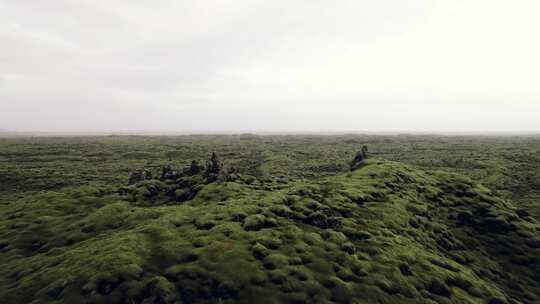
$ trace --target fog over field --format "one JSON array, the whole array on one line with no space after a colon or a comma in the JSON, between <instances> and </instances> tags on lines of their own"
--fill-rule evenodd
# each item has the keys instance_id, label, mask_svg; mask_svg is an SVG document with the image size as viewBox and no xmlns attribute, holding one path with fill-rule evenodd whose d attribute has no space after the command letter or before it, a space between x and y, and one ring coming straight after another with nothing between
<instances>
[{"instance_id":1,"label":"fog over field","mask_svg":"<svg viewBox=\"0 0 540 304\"><path fill-rule=\"evenodd\" d=\"M0 0L0 128L15 131L38 132L112 132L129 131L164 132L221 132L225 131L280 132L321 131L389 132L540 131L540 79L537 74L540 69L540 2L533 0L503 1L422 0L412 1L238 1L226 0L204 1L18 1Z\"/></svg>"}]
</instances>

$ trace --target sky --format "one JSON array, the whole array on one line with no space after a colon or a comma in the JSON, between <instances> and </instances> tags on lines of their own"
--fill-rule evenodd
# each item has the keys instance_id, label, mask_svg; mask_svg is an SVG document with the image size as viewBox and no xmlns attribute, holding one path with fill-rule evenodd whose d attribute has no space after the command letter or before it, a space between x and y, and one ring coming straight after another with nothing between
<instances>
[{"instance_id":1,"label":"sky","mask_svg":"<svg viewBox=\"0 0 540 304\"><path fill-rule=\"evenodd\" d=\"M293 1L231 0L179 1L133 0L0 0L0 129L34 132L103 132L126 131L171 132L451 132L540 132L540 1L536 0L349 0L297 0Z\"/></svg>"}]
</instances>

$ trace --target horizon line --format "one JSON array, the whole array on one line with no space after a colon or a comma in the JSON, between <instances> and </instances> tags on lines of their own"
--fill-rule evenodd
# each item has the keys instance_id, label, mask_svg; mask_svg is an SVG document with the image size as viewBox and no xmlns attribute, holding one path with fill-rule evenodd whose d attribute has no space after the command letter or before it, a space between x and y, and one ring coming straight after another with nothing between
<instances>
[{"instance_id":1,"label":"horizon line","mask_svg":"<svg viewBox=\"0 0 540 304\"><path fill-rule=\"evenodd\" d=\"M391 130L393 131L377 130L372 131L364 130L330 130L326 131L316 130L289 130L285 131L259 130L198 130L170 131L162 130L156 131L134 130L118 130L114 131L110 130L96 131L18 131L0 129L0 137L45 137L58 136L62 137L79 136L178 136L201 135L387 135L432 135L455 136L459 135L478 136L523 136L540 135L540 131L480 131L476 130L472 131L446 131L424 130Z\"/></svg>"}]
</instances>

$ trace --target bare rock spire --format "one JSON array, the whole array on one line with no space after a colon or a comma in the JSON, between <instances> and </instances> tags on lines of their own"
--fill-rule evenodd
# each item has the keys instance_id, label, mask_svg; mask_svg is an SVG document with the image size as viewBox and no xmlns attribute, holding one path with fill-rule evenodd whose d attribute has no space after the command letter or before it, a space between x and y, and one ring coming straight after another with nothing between
<instances>
[{"instance_id":1,"label":"bare rock spire","mask_svg":"<svg viewBox=\"0 0 540 304\"><path fill-rule=\"evenodd\" d=\"M208 181L211 182L216 181L223 173L223 165L222 163L215 152L213 152L210 161L207 166L205 174Z\"/></svg>"},{"instance_id":2,"label":"bare rock spire","mask_svg":"<svg viewBox=\"0 0 540 304\"><path fill-rule=\"evenodd\" d=\"M359 168L363 165L365 160L367 157L368 153L368 149L366 145L364 145L360 151L358 151L355 157L351 163L350 165L351 171L353 171Z\"/></svg>"}]
</instances>

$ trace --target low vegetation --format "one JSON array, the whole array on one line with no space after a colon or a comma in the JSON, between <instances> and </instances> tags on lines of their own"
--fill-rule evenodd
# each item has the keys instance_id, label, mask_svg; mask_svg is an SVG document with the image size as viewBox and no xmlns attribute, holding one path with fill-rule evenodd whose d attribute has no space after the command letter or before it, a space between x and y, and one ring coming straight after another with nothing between
<instances>
[{"instance_id":1,"label":"low vegetation","mask_svg":"<svg viewBox=\"0 0 540 304\"><path fill-rule=\"evenodd\" d=\"M424 137L298 136L270 137L243 135L239 136L132 137L32 139L5 139L0 141L0 298L7 303L209 303L213 302L268 303L534 303L540 300L540 224L537 219L538 172L540 139L532 138L446 138Z\"/></svg>"}]
</instances>

